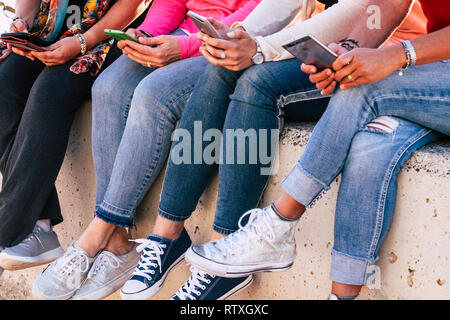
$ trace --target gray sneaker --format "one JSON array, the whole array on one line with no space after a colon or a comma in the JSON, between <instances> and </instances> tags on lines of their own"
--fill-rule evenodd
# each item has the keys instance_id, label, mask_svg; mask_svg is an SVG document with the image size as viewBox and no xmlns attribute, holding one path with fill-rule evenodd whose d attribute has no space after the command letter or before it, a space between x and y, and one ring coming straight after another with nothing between
<instances>
[{"instance_id":1,"label":"gray sneaker","mask_svg":"<svg viewBox=\"0 0 450 320\"><path fill-rule=\"evenodd\" d=\"M86 278L96 257L89 257L87 253L82 249L71 245L63 255L47 267L38 277L35 281L33 287L33 295L37 298L48 300L66 300L71 298L77 291L79 289Z\"/></svg>"},{"instance_id":2,"label":"gray sneaker","mask_svg":"<svg viewBox=\"0 0 450 320\"><path fill-rule=\"evenodd\" d=\"M19 244L11 247L5 248L0 254L0 267L6 270L19 270L49 263L53 261L62 255L64 251L61 247L56 234L53 230L48 231L48 232L36 225L30 235Z\"/></svg>"},{"instance_id":3,"label":"gray sneaker","mask_svg":"<svg viewBox=\"0 0 450 320\"><path fill-rule=\"evenodd\" d=\"M91 268L85 281L78 292L73 296L72 300L100 300L110 295L122 287L131 276L140 258L140 254L136 251L136 243L128 253L119 256L107 251L103 251L99 254Z\"/></svg>"}]
</instances>

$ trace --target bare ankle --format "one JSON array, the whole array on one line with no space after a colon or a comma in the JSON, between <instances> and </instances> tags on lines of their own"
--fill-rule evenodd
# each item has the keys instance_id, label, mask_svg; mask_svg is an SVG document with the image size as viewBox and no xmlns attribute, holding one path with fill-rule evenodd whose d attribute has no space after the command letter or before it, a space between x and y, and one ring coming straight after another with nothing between
<instances>
[{"instance_id":1,"label":"bare ankle","mask_svg":"<svg viewBox=\"0 0 450 320\"><path fill-rule=\"evenodd\" d=\"M129 240L133 237L131 237L131 233L126 230L122 228L117 227L114 231L109 240L109 241L104 249L105 250L113 253L117 255L122 255L128 253L132 249L133 245L133 243Z\"/></svg>"}]
</instances>

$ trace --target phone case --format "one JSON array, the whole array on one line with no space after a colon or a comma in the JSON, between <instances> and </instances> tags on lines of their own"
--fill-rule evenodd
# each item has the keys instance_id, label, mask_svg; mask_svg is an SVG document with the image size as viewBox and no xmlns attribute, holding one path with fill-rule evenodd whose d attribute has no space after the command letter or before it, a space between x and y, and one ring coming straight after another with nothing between
<instances>
[{"instance_id":1,"label":"phone case","mask_svg":"<svg viewBox=\"0 0 450 320\"><path fill-rule=\"evenodd\" d=\"M19 32L21 33L5 33L0 36L0 40L4 42L4 43L8 43L18 48L29 51L49 51L44 47L46 47L52 44L52 42L47 42L41 39L31 35L27 33Z\"/></svg>"},{"instance_id":2,"label":"phone case","mask_svg":"<svg viewBox=\"0 0 450 320\"><path fill-rule=\"evenodd\" d=\"M0 40L10 45L26 51L37 51L41 52L48 51L45 47L41 47L34 44L26 40L21 39L13 37L0 37Z\"/></svg>"}]
</instances>

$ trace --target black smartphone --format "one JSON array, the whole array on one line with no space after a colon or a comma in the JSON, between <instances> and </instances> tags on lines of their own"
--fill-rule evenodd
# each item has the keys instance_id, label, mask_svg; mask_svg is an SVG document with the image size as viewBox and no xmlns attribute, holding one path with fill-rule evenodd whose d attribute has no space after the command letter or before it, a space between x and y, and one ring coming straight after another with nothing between
<instances>
[{"instance_id":1,"label":"black smartphone","mask_svg":"<svg viewBox=\"0 0 450 320\"><path fill-rule=\"evenodd\" d=\"M200 15L194 12L190 11L187 13L194 23L195 23L199 30L208 35L211 37L218 39L227 39L227 37L220 34L212 25L207 19L207 18Z\"/></svg>"},{"instance_id":2,"label":"black smartphone","mask_svg":"<svg viewBox=\"0 0 450 320\"><path fill-rule=\"evenodd\" d=\"M289 52L295 57L304 63L308 65L313 65L317 67L318 71L321 71L328 68L332 68L332 65L338 56L337 54L332 51L318 40L311 35L306 36L292 42L283 45L283 48Z\"/></svg>"}]
</instances>

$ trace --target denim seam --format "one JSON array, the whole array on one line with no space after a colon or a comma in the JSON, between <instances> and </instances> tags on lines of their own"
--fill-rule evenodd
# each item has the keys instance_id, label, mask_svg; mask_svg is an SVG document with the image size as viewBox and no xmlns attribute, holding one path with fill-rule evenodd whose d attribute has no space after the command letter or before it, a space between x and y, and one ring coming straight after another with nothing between
<instances>
[{"instance_id":1,"label":"denim seam","mask_svg":"<svg viewBox=\"0 0 450 320\"><path fill-rule=\"evenodd\" d=\"M129 225L122 223L116 221L97 211L96 210L95 215L96 217L110 224L127 229L127 230L131 228L133 226L131 225L133 224Z\"/></svg>"},{"instance_id":2,"label":"denim seam","mask_svg":"<svg viewBox=\"0 0 450 320\"><path fill-rule=\"evenodd\" d=\"M369 255L371 259L376 260L375 253L379 243L382 227L384 220L384 215L386 199L387 190L392 179L393 173L399 161L408 149L418 141L433 131L428 129L423 129L417 134L411 138L405 143L392 161L386 174L384 181L381 197L378 202L377 217L377 222L375 227L375 231L372 239L369 251Z\"/></svg>"},{"instance_id":3,"label":"denim seam","mask_svg":"<svg viewBox=\"0 0 450 320\"><path fill-rule=\"evenodd\" d=\"M136 210L128 210L120 208L111 204L104 200L103 200L101 205L100 205L96 208L100 208L100 209L108 212L114 215L116 215L127 218L134 215L135 211ZM105 207L106 205L106 209Z\"/></svg>"},{"instance_id":4,"label":"denim seam","mask_svg":"<svg viewBox=\"0 0 450 320\"><path fill-rule=\"evenodd\" d=\"M176 221L179 222L187 220L191 215L185 216L183 216L175 215L164 210L159 207L158 206L157 212L158 210L158 215L159 215L164 218L168 219L172 221Z\"/></svg>"},{"instance_id":5,"label":"denim seam","mask_svg":"<svg viewBox=\"0 0 450 320\"><path fill-rule=\"evenodd\" d=\"M370 264L374 264L376 261L376 259L367 258L354 256L350 255L346 253L341 252L333 248L332 251L332 253L342 256L352 259L353 259L369 263Z\"/></svg>"},{"instance_id":6,"label":"denim seam","mask_svg":"<svg viewBox=\"0 0 450 320\"><path fill-rule=\"evenodd\" d=\"M220 226L215 223L213 225L213 230L219 233L224 235L228 235L236 231L237 230L228 229L230 228L225 228Z\"/></svg>"}]
</instances>

